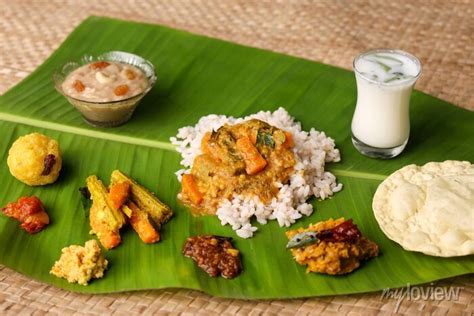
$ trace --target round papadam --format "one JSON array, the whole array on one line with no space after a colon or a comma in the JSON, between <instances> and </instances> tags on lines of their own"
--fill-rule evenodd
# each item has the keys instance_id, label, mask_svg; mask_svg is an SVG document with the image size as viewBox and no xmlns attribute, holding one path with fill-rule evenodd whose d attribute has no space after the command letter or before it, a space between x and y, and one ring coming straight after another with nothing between
<instances>
[{"instance_id":1,"label":"round papadam","mask_svg":"<svg viewBox=\"0 0 474 316\"><path fill-rule=\"evenodd\" d=\"M401 245L405 250L418 251L429 255L447 257L474 254L474 165L466 161L455 161L449 160L444 162L429 162L423 166L409 165L402 168L392 174L379 185L373 199L373 208L376 219L380 227L387 237Z\"/></svg>"}]
</instances>

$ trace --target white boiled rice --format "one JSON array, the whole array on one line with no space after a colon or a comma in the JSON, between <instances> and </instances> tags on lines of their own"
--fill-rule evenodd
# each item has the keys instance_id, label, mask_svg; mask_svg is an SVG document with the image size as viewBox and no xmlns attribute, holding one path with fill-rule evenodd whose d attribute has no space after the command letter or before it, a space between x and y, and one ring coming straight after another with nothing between
<instances>
[{"instance_id":1,"label":"white boiled rice","mask_svg":"<svg viewBox=\"0 0 474 316\"><path fill-rule=\"evenodd\" d=\"M277 220L280 226L289 226L304 215L309 216L313 211L312 205L305 202L313 195L318 198L325 199L342 189L342 184L337 184L335 175L324 170L325 163L340 161L340 152L335 146L334 140L313 128L308 132L302 130L300 123L295 121L284 108L280 108L274 112L262 111L244 118L227 117L223 115L209 115L201 118L196 125L180 128L176 137L172 137L171 141L182 155L181 164L186 168L175 172L180 182L183 173L189 173L195 157L201 154L201 140L205 133L212 130L216 130L224 124L236 124L254 118L259 119L279 128L291 132L293 136L295 145L293 149L296 160L295 171L287 184L276 183L280 190L277 197L273 199L269 205L264 205L258 197L240 196L235 194L231 200L224 200L220 205L216 213L222 225L230 224L239 237L246 238L252 237L257 228L250 223L254 217L260 224L266 224L268 220Z\"/></svg>"}]
</instances>

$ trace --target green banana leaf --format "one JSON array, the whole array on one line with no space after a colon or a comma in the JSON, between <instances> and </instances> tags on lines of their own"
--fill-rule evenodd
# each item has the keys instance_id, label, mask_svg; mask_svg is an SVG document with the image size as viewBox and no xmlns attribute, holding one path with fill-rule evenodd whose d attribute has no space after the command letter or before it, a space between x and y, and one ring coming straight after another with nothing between
<instances>
[{"instance_id":1,"label":"green banana leaf","mask_svg":"<svg viewBox=\"0 0 474 316\"><path fill-rule=\"evenodd\" d=\"M221 297L254 299L267 298L289 298L366 292L417 284L474 272L473 257L438 258L404 250L397 244L387 239L377 225L371 209L372 197L378 185L387 175L406 164L451 159L474 161L474 114L417 91L413 93L411 104L412 133L407 149L400 157L387 161L370 159L358 154L351 144L350 123L356 99L355 79L352 72L319 63L234 44L160 26L126 22L107 18L91 17L81 24L49 59L25 80L0 97L0 151L3 155L0 171L2 190L0 205L34 193L44 202L52 222L44 231L32 236L23 231L14 220L0 215L0 263L30 277L58 287L77 292L96 293L165 288L186 288L199 290ZM194 125L201 116L213 113L241 116L264 110L273 110L282 105L303 124L304 129L317 128L334 138L342 156L342 162L328 166L345 186L342 191L326 201L312 201L316 211L310 217L299 220L292 228L340 216L353 218L365 235L379 244L382 255L364 264L359 270L345 276L330 276L306 273L305 268L296 264L286 249L285 228L280 228L275 221L261 227L253 239L246 240L238 238L229 226L222 227L216 217L194 217L176 199L180 186L173 173L180 168L180 157L168 140L180 126ZM175 211L175 217L161 229L162 241L153 245L145 245L129 227L122 231L123 243L117 249L105 252L111 266L103 279L95 280L87 287L68 283L49 274L50 268L59 257L62 248L71 244L82 244L90 238L88 220L85 215L78 190L88 175L96 174L107 182L113 169L120 169L154 192ZM107 129L92 128L85 123L78 112L54 90L51 78L52 72L68 61L75 60L86 54L98 54L113 50L127 51L143 56L156 66L158 83L142 102L131 121L124 126ZM62 149L64 165L60 178L55 184L43 187L29 187L12 178L6 164L8 150L15 138L34 131L40 132L58 140ZM209 277L180 253L187 236L205 233L236 237L233 242L241 250L244 272L233 280Z\"/></svg>"}]
</instances>

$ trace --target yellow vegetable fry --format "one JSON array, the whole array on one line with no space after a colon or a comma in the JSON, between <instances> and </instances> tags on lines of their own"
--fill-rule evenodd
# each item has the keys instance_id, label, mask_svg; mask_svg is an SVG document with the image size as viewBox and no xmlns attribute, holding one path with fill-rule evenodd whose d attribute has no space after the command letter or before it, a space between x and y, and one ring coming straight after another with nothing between
<instances>
[{"instance_id":1,"label":"yellow vegetable fry","mask_svg":"<svg viewBox=\"0 0 474 316\"><path fill-rule=\"evenodd\" d=\"M129 211L131 215L129 221L134 230L135 230L142 241L146 243L154 243L160 241L160 236L153 226L149 219L149 215L144 211L138 208L136 204L132 202L128 202L127 204L122 207L127 210L127 214Z\"/></svg>"},{"instance_id":2,"label":"yellow vegetable fry","mask_svg":"<svg viewBox=\"0 0 474 316\"><path fill-rule=\"evenodd\" d=\"M160 201L155 195L139 184L134 180L118 170L112 171L111 180L112 185L119 182L129 182L131 185L131 199L138 207L140 209L146 212L150 216L154 223L158 228L165 223L172 217L173 213L169 206Z\"/></svg>"},{"instance_id":3,"label":"yellow vegetable fry","mask_svg":"<svg viewBox=\"0 0 474 316\"><path fill-rule=\"evenodd\" d=\"M123 213L119 210L114 209L113 204L109 197L107 189L101 181L94 174L86 179L86 184L89 191L91 195L91 198L98 209L97 213L100 217L102 221L106 223L109 227L111 231L117 231L126 223L125 218Z\"/></svg>"},{"instance_id":4,"label":"yellow vegetable fry","mask_svg":"<svg viewBox=\"0 0 474 316\"><path fill-rule=\"evenodd\" d=\"M96 203L93 203L91 207L89 216L90 224L92 231L98 238L103 247L108 250L117 247L121 242L121 238L118 230L114 230L110 229L109 224L105 219L104 213L102 208L98 207Z\"/></svg>"},{"instance_id":5,"label":"yellow vegetable fry","mask_svg":"<svg viewBox=\"0 0 474 316\"><path fill-rule=\"evenodd\" d=\"M119 209L128 201L130 194L130 183L126 182L119 182L110 186L109 191L109 197L112 203L114 209Z\"/></svg>"}]
</instances>

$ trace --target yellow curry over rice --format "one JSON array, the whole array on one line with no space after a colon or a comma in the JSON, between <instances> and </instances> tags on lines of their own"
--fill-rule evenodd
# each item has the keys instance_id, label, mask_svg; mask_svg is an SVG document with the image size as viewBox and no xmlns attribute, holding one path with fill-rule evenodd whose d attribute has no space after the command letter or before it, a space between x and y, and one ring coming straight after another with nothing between
<instances>
[{"instance_id":1,"label":"yellow curry over rice","mask_svg":"<svg viewBox=\"0 0 474 316\"><path fill-rule=\"evenodd\" d=\"M277 194L279 190L275 183L283 183L287 182L294 169L296 161L292 149L293 145L293 139L290 133L277 128L257 119L253 119L242 123L233 125L225 124L216 131L208 132L203 138L201 144L202 154L195 158L190 174L183 174L181 200L192 208L196 214L215 214L216 210L223 199L231 199L234 193L246 196L257 196L264 204L268 204Z\"/></svg>"}]
</instances>

